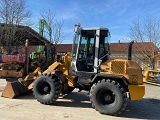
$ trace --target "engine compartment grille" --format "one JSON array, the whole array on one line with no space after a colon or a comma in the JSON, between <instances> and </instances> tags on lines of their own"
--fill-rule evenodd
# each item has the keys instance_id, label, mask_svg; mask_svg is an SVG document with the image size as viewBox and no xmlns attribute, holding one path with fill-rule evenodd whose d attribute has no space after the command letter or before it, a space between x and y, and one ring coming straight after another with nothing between
<instances>
[{"instance_id":1,"label":"engine compartment grille","mask_svg":"<svg viewBox=\"0 0 160 120\"><path fill-rule=\"evenodd\" d=\"M126 74L126 61L112 61L111 64L111 70L113 73L120 74Z\"/></svg>"}]
</instances>

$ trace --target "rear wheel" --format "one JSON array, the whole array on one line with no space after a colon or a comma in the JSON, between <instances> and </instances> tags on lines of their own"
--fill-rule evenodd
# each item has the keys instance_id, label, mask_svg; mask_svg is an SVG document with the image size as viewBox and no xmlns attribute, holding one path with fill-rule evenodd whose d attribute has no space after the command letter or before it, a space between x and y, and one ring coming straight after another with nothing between
<instances>
[{"instance_id":1,"label":"rear wheel","mask_svg":"<svg viewBox=\"0 0 160 120\"><path fill-rule=\"evenodd\" d=\"M92 86L90 93L90 100L92 104L93 107L98 111L103 114L113 115L117 115L121 113L125 108L127 104L127 95L125 89L118 83L112 80L108 80L102 79L104 80L99 81Z\"/></svg>"},{"instance_id":2,"label":"rear wheel","mask_svg":"<svg viewBox=\"0 0 160 120\"><path fill-rule=\"evenodd\" d=\"M37 100L38 101L42 103L43 104L51 104L55 102L59 96L60 94L60 83L59 79L55 76L53 76L50 74L45 74L47 75L42 75L35 80L33 88L33 94Z\"/></svg>"}]
</instances>

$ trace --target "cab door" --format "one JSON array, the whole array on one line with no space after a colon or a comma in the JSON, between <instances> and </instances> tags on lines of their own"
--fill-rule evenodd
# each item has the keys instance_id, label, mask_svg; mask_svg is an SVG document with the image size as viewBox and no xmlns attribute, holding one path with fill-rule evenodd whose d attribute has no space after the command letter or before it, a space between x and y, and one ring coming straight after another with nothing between
<instances>
[{"instance_id":1,"label":"cab door","mask_svg":"<svg viewBox=\"0 0 160 120\"><path fill-rule=\"evenodd\" d=\"M93 72L94 70L94 65L95 49L95 31L83 31L82 34L81 39L79 43L79 48L77 58L77 64L76 62L77 70L80 71Z\"/></svg>"}]
</instances>

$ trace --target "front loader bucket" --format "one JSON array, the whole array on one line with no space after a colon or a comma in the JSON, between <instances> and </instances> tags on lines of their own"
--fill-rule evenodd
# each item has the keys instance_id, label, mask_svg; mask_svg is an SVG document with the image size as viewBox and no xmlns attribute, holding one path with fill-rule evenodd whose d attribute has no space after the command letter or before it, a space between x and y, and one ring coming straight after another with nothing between
<instances>
[{"instance_id":1,"label":"front loader bucket","mask_svg":"<svg viewBox=\"0 0 160 120\"><path fill-rule=\"evenodd\" d=\"M11 99L15 97L23 94L27 92L27 90L25 86L18 81L13 81L15 82L7 82L7 84L4 89L1 96L3 97L10 98Z\"/></svg>"},{"instance_id":2,"label":"front loader bucket","mask_svg":"<svg viewBox=\"0 0 160 120\"><path fill-rule=\"evenodd\" d=\"M1 96L4 97L13 99L11 98L13 98L17 96L23 95L24 94L31 90L33 87L33 82L37 76L38 74L39 76L42 72L40 67L36 67L38 68L33 72L26 76L24 79L20 78L16 81L12 82L7 82L7 84L4 89Z\"/></svg>"}]
</instances>

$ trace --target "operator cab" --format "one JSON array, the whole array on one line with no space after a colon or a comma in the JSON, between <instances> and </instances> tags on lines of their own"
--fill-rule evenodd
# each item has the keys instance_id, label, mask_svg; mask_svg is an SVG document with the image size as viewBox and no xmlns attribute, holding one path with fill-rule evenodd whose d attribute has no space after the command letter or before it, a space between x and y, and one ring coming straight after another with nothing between
<instances>
[{"instance_id":1,"label":"operator cab","mask_svg":"<svg viewBox=\"0 0 160 120\"><path fill-rule=\"evenodd\" d=\"M77 24L75 29L75 33L73 41L72 52L72 63L71 61L72 70L74 73L81 72L97 73L98 71L98 67L100 63L104 62L108 59L109 51L109 44L110 34L108 29L106 28L82 28L81 29L80 24Z\"/></svg>"}]
</instances>

